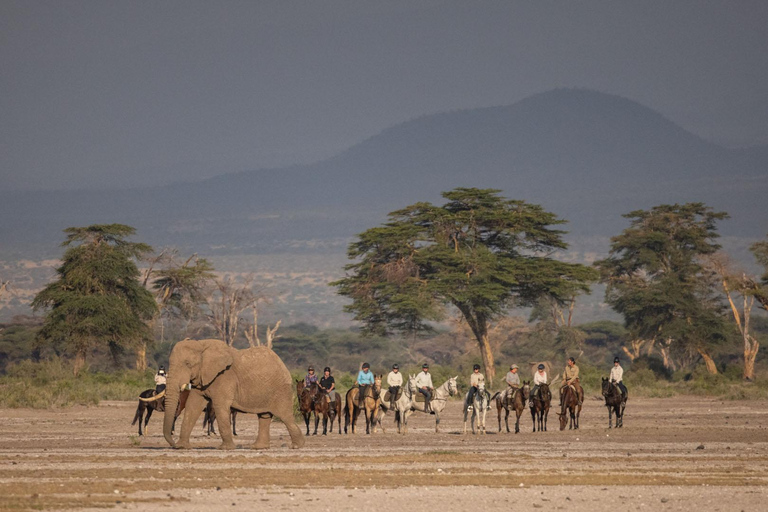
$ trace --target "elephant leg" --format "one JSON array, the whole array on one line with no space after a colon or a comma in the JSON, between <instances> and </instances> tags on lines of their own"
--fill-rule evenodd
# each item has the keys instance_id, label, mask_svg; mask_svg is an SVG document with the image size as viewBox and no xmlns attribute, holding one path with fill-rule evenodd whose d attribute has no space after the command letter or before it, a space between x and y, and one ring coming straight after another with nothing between
<instances>
[{"instance_id":1,"label":"elephant leg","mask_svg":"<svg viewBox=\"0 0 768 512\"><path fill-rule=\"evenodd\" d=\"M283 422L288 431L291 438L291 449L297 449L303 447L305 444L305 438L294 419L294 413L292 397L289 394L285 399L279 402L277 406L273 408L272 413ZM266 430L266 435L269 436L269 429ZM259 433L261 436L261 427Z\"/></svg>"},{"instance_id":2,"label":"elephant leg","mask_svg":"<svg viewBox=\"0 0 768 512\"><path fill-rule=\"evenodd\" d=\"M222 443L219 447L219 449L232 450L236 447L233 439L231 423L230 422L231 414L230 416L231 402L226 402L224 403L214 404L214 408L219 428L219 434L222 439Z\"/></svg>"},{"instance_id":3,"label":"elephant leg","mask_svg":"<svg viewBox=\"0 0 768 512\"><path fill-rule=\"evenodd\" d=\"M189 439L195 425L207 404L206 399L201 395L191 392L187 399L184 417L182 423L181 431L179 441L176 445L177 448L188 449L191 447Z\"/></svg>"},{"instance_id":4,"label":"elephant leg","mask_svg":"<svg viewBox=\"0 0 768 512\"><path fill-rule=\"evenodd\" d=\"M258 422L259 424L257 437L255 442L252 446L253 449L268 449L270 446L270 434L269 432L272 419L272 415L268 413L258 414Z\"/></svg>"}]
</instances>

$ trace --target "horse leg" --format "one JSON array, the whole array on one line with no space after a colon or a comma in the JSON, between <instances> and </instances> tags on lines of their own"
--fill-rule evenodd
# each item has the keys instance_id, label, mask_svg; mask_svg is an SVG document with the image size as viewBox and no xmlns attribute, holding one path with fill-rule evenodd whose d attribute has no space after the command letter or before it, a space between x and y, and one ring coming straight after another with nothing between
<instances>
[{"instance_id":1,"label":"horse leg","mask_svg":"<svg viewBox=\"0 0 768 512\"><path fill-rule=\"evenodd\" d=\"M303 417L305 422L306 430L306 436L310 436L310 431L309 424L311 416L311 412L302 412Z\"/></svg>"},{"instance_id":2,"label":"horse leg","mask_svg":"<svg viewBox=\"0 0 768 512\"><path fill-rule=\"evenodd\" d=\"M546 431L547 431L547 422L549 407L546 407L543 411L542 413L543 417L543 430Z\"/></svg>"},{"instance_id":3,"label":"horse leg","mask_svg":"<svg viewBox=\"0 0 768 512\"><path fill-rule=\"evenodd\" d=\"M500 433L502 429L501 428L501 410L502 408L498 402L498 399L497 402L497 408L498 428L498 432Z\"/></svg>"},{"instance_id":4,"label":"horse leg","mask_svg":"<svg viewBox=\"0 0 768 512\"><path fill-rule=\"evenodd\" d=\"M436 409L432 409L435 415L435 432L438 433L440 432L440 418L439 413Z\"/></svg>"},{"instance_id":5,"label":"horse leg","mask_svg":"<svg viewBox=\"0 0 768 512\"><path fill-rule=\"evenodd\" d=\"M609 415L609 429L613 428L612 427L612 421L613 407L612 405L608 405L607 407ZM617 423L618 421L618 416L617 418Z\"/></svg>"},{"instance_id":6,"label":"horse leg","mask_svg":"<svg viewBox=\"0 0 768 512\"><path fill-rule=\"evenodd\" d=\"M319 424L320 418L319 418L317 410L315 410L314 413L315 420L314 423L314 431L313 435L317 435L318 426Z\"/></svg>"},{"instance_id":7,"label":"horse leg","mask_svg":"<svg viewBox=\"0 0 768 512\"><path fill-rule=\"evenodd\" d=\"M583 405L577 405L576 409L575 426L576 424L575 429L578 430L579 428L579 419L582 406Z\"/></svg>"},{"instance_id":8,"label":"horse leg","mask_svg":"<svg viewBox=\"0 0 768 512\"><path fill-rule=\"evenodd\" d=\"M537 416L535 408L530 408L532 417L533 429L534 434L536 432L537 422Z\"/></svg>"},{"instance_id":9,"label":"horse leg","mask_svg":"<svg viewBox=\"0 0 768 512\"><path fill-rule=\"evenodd\" d=\"M517 410L516 411L516 415L515 432L517 435L520 431L519 426L520 421L520 417L522 413L524 407L523 405L523 409Z\"/></svg>"},{"instance_id":10,"label":"horse leg","mask_svg":"<svg viewBox=\"0 0 768 512\"><path fill-rule=\"evenodd\" d=\"M154 409L151 407L147 407L146 411L146 415L144 421L144 435L148 435L148 430L147 425Z\"/></svg>"},{"instance_id":11,"label":"horse leg","mask_svg":"<svg viewBox=\"0 0 768 512\"><path fill-rule=\"evenodd\" d=\"M463 433L466 434L467 432L467 424L468 410L465 406L464 413L464 428Z\"/></svg>"},{"instance_id":12,"label":"horse leg","mask_svg":"<svg viewBox=\"0 0 768 512\"><path fill-rule=\"evenodd\" d=\"M509 433L510 433L509 423L508 420L510 413L509 409L506 409L505 407L505 420L506 432ZM516 429L517 431L517 426Z\"/></svg>"},{"instance_id":13,"label":"horse leg","mask_svg":"<svg viewBox=\"0 0 768 512\"><path fill-rule=\"evenodd\" d=\"M232 428L233 436L237 436L236 429L236 421L237 411L233 411L231 412L231 416Z\"/></svg>"}]
</instances>

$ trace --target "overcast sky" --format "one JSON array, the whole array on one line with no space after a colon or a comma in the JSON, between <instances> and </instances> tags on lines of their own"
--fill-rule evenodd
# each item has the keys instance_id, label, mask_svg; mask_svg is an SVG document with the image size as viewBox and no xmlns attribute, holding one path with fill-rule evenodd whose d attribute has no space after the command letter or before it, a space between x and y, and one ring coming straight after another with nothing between
<instances>
[{"instance_id":1,"label":"overcast sky","mask_svg":"<svg viewBox=\"0 0 768 512\"><path fill-rule=\"evenodd\" d=\"M221 173L312 161L330 156L392 125L420 115L458 109L510 104L534 93L558 87L583 87L625 96L657 110L689 130L711 140L733 146L768 144L768 1L754 1L556 2L384 1L124 1L1 1L0 6L0 186L5 189L115 187L146 185L213 176Z\"/></svg>"}]
</instances>

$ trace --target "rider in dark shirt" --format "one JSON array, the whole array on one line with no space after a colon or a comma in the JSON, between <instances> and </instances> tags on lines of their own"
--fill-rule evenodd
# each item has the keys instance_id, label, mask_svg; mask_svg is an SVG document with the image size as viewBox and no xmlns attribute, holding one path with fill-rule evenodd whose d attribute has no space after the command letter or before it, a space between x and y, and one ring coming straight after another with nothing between
<instances>
[{"instance_id":1,"label":"rider in dark shirt","mask_svg":"<svg viewBox=\"0 0 768 512\"><path fill-rule=\"evenodd\" d=\"M335 378L331 375L331 371L329 367L324 368L324 375L320 378L319 383L320 388L328 393L331 401L335 401L336 392L335 391Z\"/></svg>"}]
</instances>

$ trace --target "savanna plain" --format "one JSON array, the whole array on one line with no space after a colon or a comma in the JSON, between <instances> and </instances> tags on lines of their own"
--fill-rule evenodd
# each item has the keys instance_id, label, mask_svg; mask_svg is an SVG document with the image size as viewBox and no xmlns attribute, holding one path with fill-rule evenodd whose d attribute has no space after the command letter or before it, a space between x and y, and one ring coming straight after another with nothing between
<instances>
[{"instance_id":1,"label":"savanna plain","mask_svg":"<svg viewBox=\"0 0 768 512\"><path fill-rule=\"evenodd\" d=\"M272 449L258 452L247 448L255 438L257 423L255 416L238 416L237 451L218 451L219 438L205 436L200 423L192 436L193 450L170 450L161 433L162 414L150 419L148 435L140 439L131 424L136 402L102 402L97 406L44 410L0 409L0 510L83 510L108 508L145 511L280 510L356 511L364 509L423 510L695 510L766 510L768 499L768 402L691 397L629 399L623 429L607 429L608 415L601 399L587 393L579 431L559 431L556 410L549 411L548 431L534 434L528 410L521 419L521 434L498 433L495 408L487 414L487 435L464 434L460 401L450 402L442 416L441 433L434 433L434 416L413 414L408 435L398 435L390 415L383 420L386 433L365 434L364 424L356 435L339 435L337 424L333 433L308 437L304 449L290 450L285 426L276 422L272 426Z\"/></svg>"}]
</instances>

